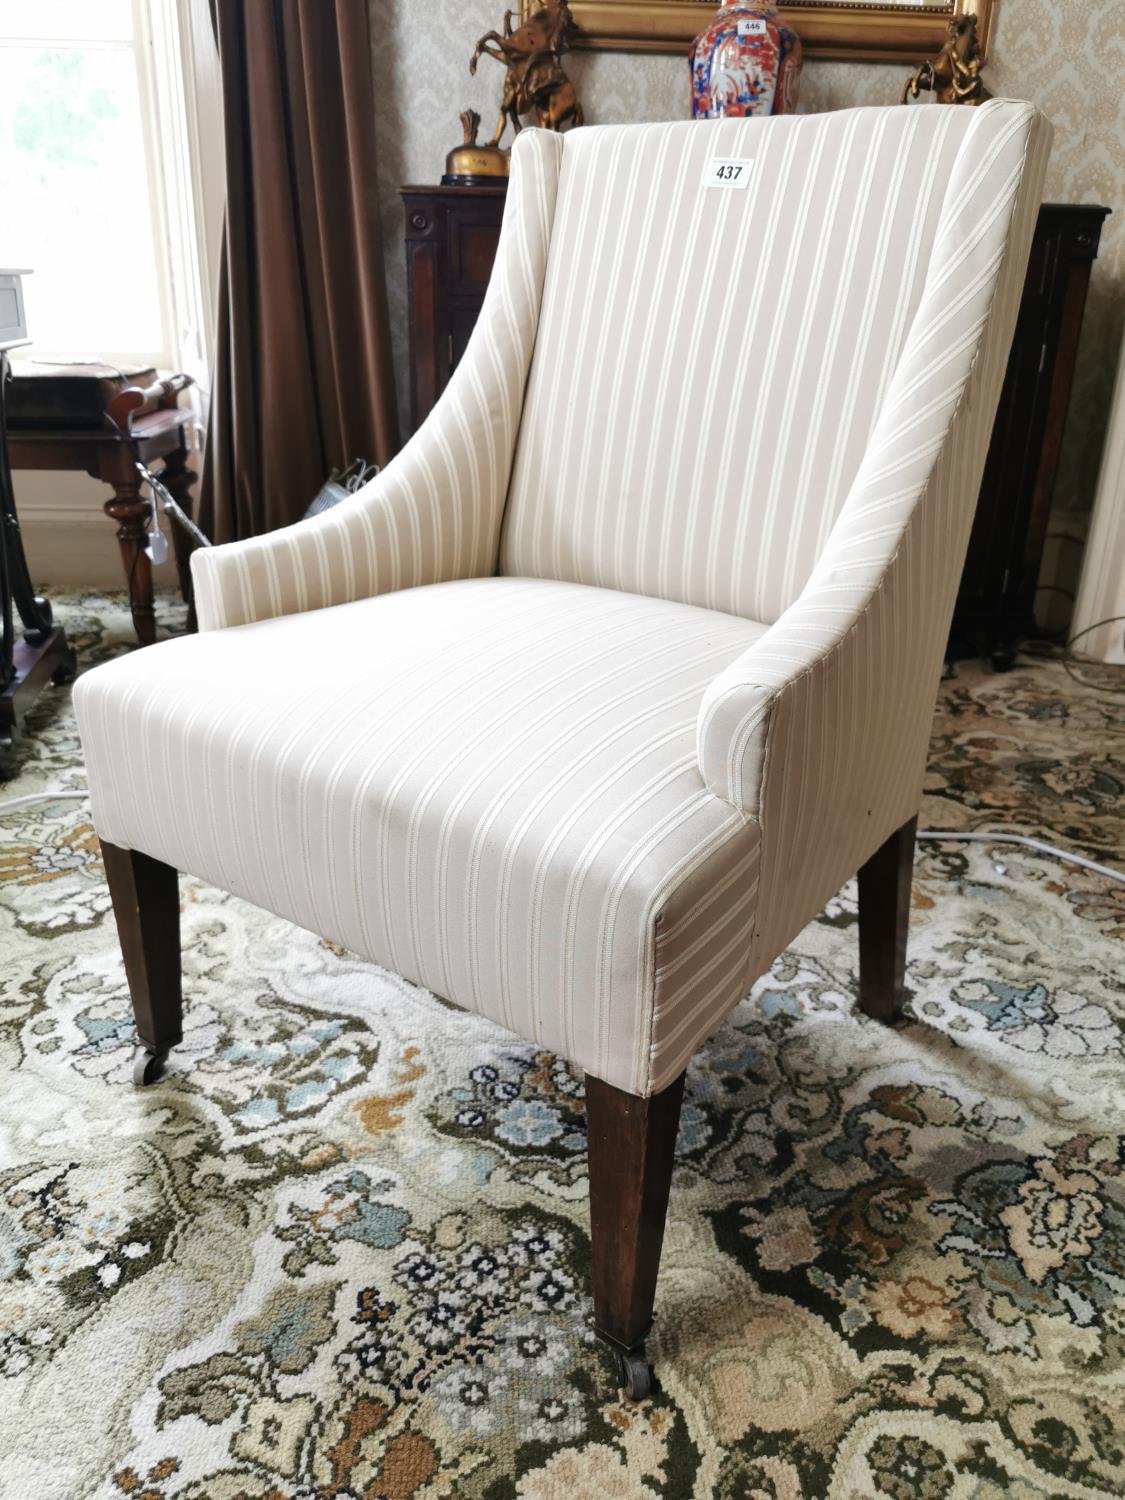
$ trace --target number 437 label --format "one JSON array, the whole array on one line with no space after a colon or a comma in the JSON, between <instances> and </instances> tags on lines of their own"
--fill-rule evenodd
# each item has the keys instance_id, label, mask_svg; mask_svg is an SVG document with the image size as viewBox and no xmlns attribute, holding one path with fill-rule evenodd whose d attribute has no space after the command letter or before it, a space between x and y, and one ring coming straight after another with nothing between
<instances>
[{"instance_id":1,"label":"number 437 label","mask_svg":"<svg viewBox=\"0 0 1125 1500\"><path fill-rule=\"evenodd\" d=\"M705 185L709 187L742 190L748 186L753 166L753 159L741 158L714 158L707 165L705 176Z\"/></svg>"}]
</instances>

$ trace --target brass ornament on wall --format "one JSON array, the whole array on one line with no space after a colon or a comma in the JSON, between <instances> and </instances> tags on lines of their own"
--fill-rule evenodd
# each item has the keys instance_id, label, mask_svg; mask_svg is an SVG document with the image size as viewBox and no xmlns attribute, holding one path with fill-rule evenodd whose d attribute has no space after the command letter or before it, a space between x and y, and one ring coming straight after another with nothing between
<instances>
[{"instance_id":1,"label":"brass ornament on wall","mask_svg":"<svg viewBox=\"0 0 1125 1500\"><path fill-rule=\"evenodd\" d=\"M840 0L806 0L781 6L782 19L800 35L805 56L812 57L915 63L919 57L938 52L943 43L949 22L955 16L976 12L980 44L987 59L996 0L936 0L932 4L844 3ZM616 49L683 53L717 7L718 0L570 0L575 25L574 48ZM524 17L536 10L536 0L522 0Z\"/></svg>"},{"instance_id":2,"label":"brass ornament on wall","mask_svg":"<svg viewBox=\"0 0 1125 1500\"><path fill-rule=\"evenodd\" d=\"M911 99L918 100L922 92L932 92L937 103L978 105L991 97L980 76L984 60L977 33L977 19L975 14L956 16L950 20L945 43L936 57L919 65L903 88L901 101L904 105Z\"/></svg>"}]
</instances>

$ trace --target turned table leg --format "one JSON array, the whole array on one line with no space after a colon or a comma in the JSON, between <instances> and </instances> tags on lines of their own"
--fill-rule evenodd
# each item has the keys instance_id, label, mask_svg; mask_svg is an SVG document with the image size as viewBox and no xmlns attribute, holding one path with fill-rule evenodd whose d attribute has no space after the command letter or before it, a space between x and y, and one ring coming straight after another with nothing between
<instances>
[{"instance_id":1,"label":"turned table leg","mask_svg":"<svg viewBox=\"0 0 1125 1500\"><path fill-rule=\"evenodd\" d=\"M198 478L197 473L188 466L188 449L181 447L166 455L160 477L170 493L188 516L194 518L191 488ZM192 540L180 524L172 524L172 533L178 577L183 600L189 607L189 629L194 627L194 614L190 562L193 545Z\"/></svg>"},{"instance_id":2,"label":"turned table leg","mask_svg":"<svg viewBox=\"0 0 1125 1500\"><path fill-rule=\"evenodd\" d=\"M113 481L114 496L105 503L105 511L110 518L118 522L117 536L125 572L132 618L138 641L142 645L151 645L157 640L151 562L145 550L147 538L145 522L150 512L150 505L141 493L139 476L134 482L123 478Z\"/></svg>"}]
</instances>

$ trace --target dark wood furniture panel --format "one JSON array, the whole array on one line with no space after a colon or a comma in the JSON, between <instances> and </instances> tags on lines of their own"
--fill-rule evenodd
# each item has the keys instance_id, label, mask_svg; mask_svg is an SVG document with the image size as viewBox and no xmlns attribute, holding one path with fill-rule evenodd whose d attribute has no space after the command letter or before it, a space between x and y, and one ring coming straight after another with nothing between
<instances>
[{"instance_id":1,"label":"dark wood furniture panel","mask_svg":"<svg viewBox=\"0 0 1125 1500\"><path fill-rule=\"evenodd\" d=\"M1098 206L1045 204L1039 216L1014 342L997 416L954 618L951 655L988 655L999 669L1011 666L1020 639L1033 632L1035 598L1057 475L1092 264L1097 256L1102 224L1110 210Z\"/></svg>"},{"instance_id":2,"label":"dark wood furniture panel","mask_svg":"<svg viewBox=\"0 0 1125 1500\"><path fill-rule=\"evenodd\" d=\"M491 187L403 187L406 226L406 247L410 333L411 409L413 429L419 427L440 395L464 351L482 305L497 247L506 196L506 185Z\"/></svg>"},{"instance_id":3,"label":"dark wood furniture panel","mask_svg":"<svg viewBox=\"0 0 1125 1500\"><path fill-rule=\"evenodd\" d=\"M76 659L62 628L54 624L49 602L35 594L22 543L11 476L6 435L7 398L10 376L9 349L27 342L18 338L0 342L0 769L5 768L7 752L12 750L26 715L48 682L59 684L73 679Z\"/></svg>"},{"instance_id":4,"label":"dark wood furniture panel","mask_svg":"<svg viewBox=\"0 0 1125 1500\"><path fill-rule=\"evenodd\" d=\"M1046 204L1040 212L1016 334L983 481L951 635L950 656L985 655L1000 669L1011 665L1019 640L1034 629L1034 602L1059 461L1090 274L1107 209L1095 206ZM506 191L502 186L479 189L404 187L411 329L411 385L413 425L419 426L443 390L463 352L481 306L498 241Z\"/></svg>"}]
</instances>

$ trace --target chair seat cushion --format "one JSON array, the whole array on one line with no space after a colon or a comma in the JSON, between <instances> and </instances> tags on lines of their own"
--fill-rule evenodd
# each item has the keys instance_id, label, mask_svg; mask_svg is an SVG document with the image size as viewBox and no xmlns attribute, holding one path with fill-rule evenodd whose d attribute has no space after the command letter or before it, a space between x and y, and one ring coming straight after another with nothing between
<instances>
[{"instance_id":1,"label":"chair seat cushion","mask_svg":"<svg viewBox=\"0 0 1125 1500\"><path fill-rule=\"evenodd\" d=\"M547 1047L609 1082L642 1093L665 1086L740 995L747 975L759 845L759 828L705 789L696 762L695 719L706 684L763 632L754 622L658 599L545 580L486 578L415 588L346 605L176 640L117 660L85 676L75 689L96 827L113 844L135 848L247 898Z\"/></svg>"}]
</instances>

